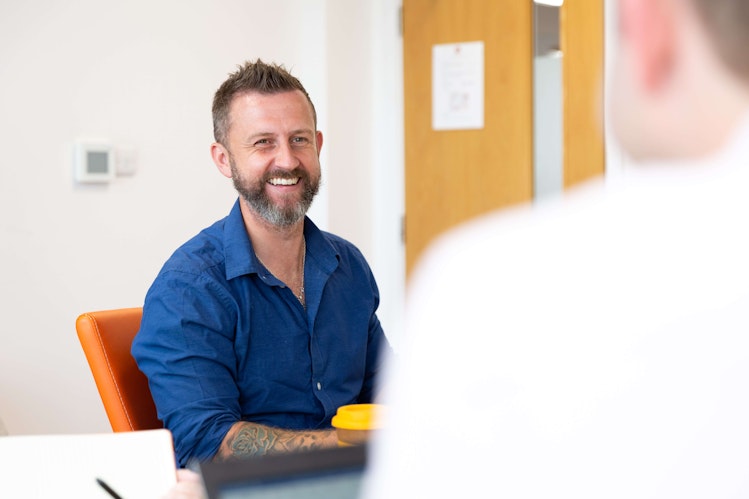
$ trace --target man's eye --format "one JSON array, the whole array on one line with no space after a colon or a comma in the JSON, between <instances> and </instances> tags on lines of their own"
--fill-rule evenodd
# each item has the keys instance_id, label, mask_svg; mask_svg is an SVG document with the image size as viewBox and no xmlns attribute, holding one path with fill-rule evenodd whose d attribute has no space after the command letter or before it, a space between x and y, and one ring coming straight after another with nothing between
<instances>
[{"instance_id":1,"label":"man's eye","mask_svg":"<svg viewBox=\"0 0 749 499\"><path fill-rule=\"evenodd\" d=\"M270 140L268 139L260 139L255 142L256 147L257 146L261 146L270 144Z\"/></svg>"},{"instance_id":2,"label":"man's eye","mask_svg":"<svg viewBox=\"0 0 749 499\"><path fill-rule=\"evenodd\" d=\"M308 139L305 137L294 137L292 140L293 143L299 144L303 144L308 142Z\"/></svg>"}]
</instances>

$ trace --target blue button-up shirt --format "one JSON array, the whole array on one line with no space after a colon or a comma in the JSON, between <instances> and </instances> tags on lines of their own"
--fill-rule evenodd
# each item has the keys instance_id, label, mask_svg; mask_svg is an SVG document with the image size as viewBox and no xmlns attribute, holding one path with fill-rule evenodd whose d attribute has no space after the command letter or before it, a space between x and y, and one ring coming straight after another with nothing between
<instances>
[{"instance_id":1,"label":"blue button-up shirt","mask_svg":"<svg viewBox=\"0 0 749 499\"><path fill-rule=\"evenodd\" d=\"M336 236L319 230L309 219L305 219L304 234L306 239L305 284L306 310L291 291L259 262L254 252L237 202L228 217L209 227L178 249L163 267L146 296L141 327L131 350L141 370L146 374L161 421L172 431L179 465L185 465L189 457L208 458L215 454L230 427L240 419L287 429L327 428L339 405L372 402L375 378L389 347L376 314L380 296L373 275L362 254L352 244Z\"/></svg>"}]
</instances>

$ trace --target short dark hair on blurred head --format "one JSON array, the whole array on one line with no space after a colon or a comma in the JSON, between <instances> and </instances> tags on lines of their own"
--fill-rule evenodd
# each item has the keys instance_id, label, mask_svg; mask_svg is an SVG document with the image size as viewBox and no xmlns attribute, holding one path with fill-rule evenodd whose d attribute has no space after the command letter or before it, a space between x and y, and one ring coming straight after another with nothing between
<instances>
[{"instance_id":1,"label":"short dark hair on blurred head","mask_svg":"<svg viewBox=\"0 0 749 499\"><path fill-rule=\"evenodd\" d=\"M749 58L746 52L749 45L749 0L691 0L703 21L707 31L712 40L717 53L726 66L736 75L749 83Z\"/></svg>"}]
</instances>

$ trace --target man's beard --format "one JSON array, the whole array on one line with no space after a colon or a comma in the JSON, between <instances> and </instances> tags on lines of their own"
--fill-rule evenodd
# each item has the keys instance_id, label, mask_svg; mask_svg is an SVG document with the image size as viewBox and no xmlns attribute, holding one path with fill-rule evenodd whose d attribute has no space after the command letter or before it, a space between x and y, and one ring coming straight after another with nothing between
<instances>
[{"instance_id":1,"label":"man's beard","mask_svg":"<svg viewBox=\"0 0 749 499\"><path fill-rule=\"evenodd\" d=\"M244 182L235 165L234 161L230 160L233 184L240 196L245 199L255 213L272 225L279 227L288 227L297 223L303 219L319 189L320 183L320 177L312 179L304 169L296 168L292 171L282 170L276 170L268 172L261 178L254 182ZM288 206L280 206L274 203L265 190L270 178L298 178L304 188L299 200Z\"/></svg>"}]
</instances>

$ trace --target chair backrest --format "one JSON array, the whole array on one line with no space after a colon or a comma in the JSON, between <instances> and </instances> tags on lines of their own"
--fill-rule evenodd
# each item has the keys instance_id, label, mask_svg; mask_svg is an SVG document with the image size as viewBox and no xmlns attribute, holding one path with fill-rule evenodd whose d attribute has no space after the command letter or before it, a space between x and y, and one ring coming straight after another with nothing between
<instances>
[{"instance_id":1,"label":"chair backrest","mask_svg":"<svg viewBox=\"0 0 749 499\"><path fill-rule=\"evenodd\" d=\"M76 326L77 334L88 362L110 423L114 432L154 429L164 427L157 416L156 410L145 375L139 369L131 354L131 344L140 326L142 308L127 308L85 313L77 317Z\"/></svg>"}]
</instances>

